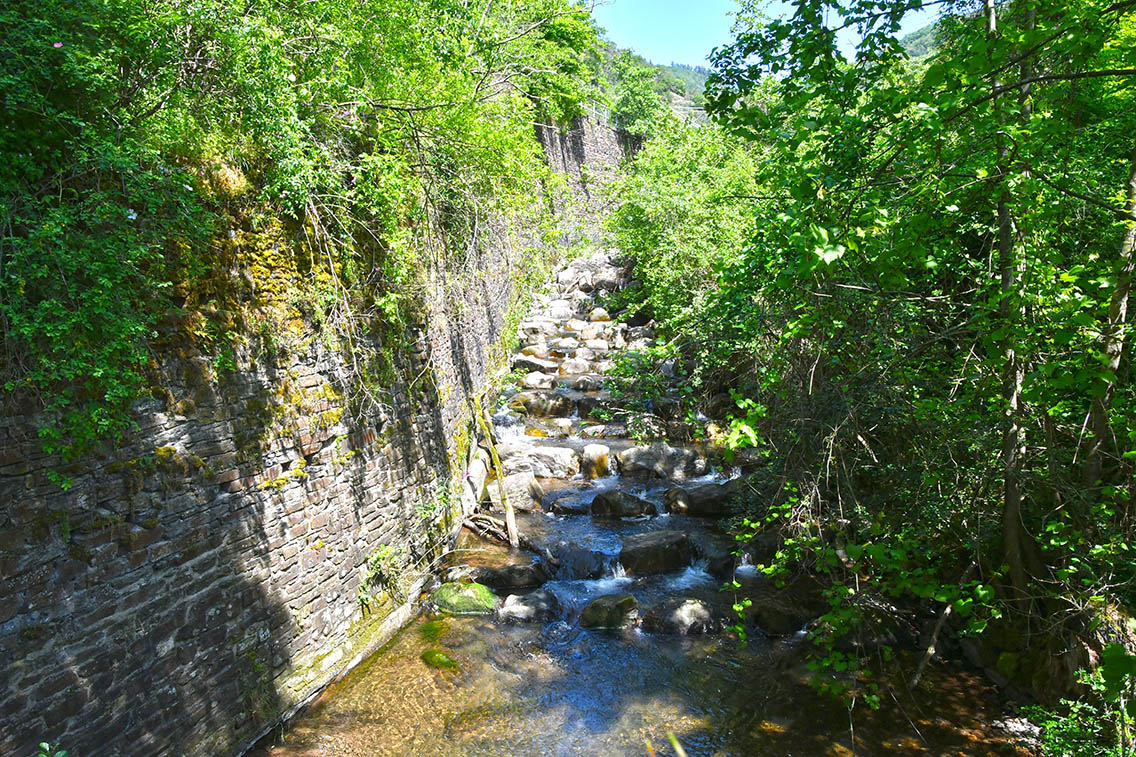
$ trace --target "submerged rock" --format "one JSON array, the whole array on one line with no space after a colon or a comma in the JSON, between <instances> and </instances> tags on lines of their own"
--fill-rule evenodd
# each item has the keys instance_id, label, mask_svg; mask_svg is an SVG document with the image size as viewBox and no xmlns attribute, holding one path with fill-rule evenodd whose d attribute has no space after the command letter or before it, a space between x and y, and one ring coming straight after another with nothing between
<instances>
[{"instance_id":1,"label":"submerged rock","mask_svg":"<svg viewBox=\"0 0 1136 757\"><path fill-rule=\"evenodd\" d=\"M440 611L455 615L482 615L494 613L500 602L499 598L485 585L477 583L458 583L453 582L442 584L434 593L432 599L434 603Z\"/></svg>"},{"instance_id":2,"label":"submerged rock","mask_svg":"<svg viewBox=\"0 0 1136 757\"><path fill-rule=\"evenodd\" d=\"M591 504L591 512L593 516L604 518L634 517L642 515L653 515L657 514L656 506L650 502L634 496L623 490L605 490L596 495Z\"/></svg>"},{"instance_id":3,"label":"submerged rock","mask_svg":"<svg viewBox=\"0 0 1136 757\"><path fill-rule=\"evenodd\" d=\"M540 589L523 595L512 594L507 597L498 612L498 617L505 621L526 622L546 622L554 619L560 612L559 602L553 593L544 589Z\"/></svg>"},{"instance_id":4,"label":"submerged rock","mask_svg":"<svg viewBox=\"0 0 1136 757\"><path fill-rule=\"evenodd\" d=\"M457 669L459 664L443 652L435 649L427 649L421 653L421 658L428 666L440 669Z\"/></svg>"},{"instance_id":5,"label":"submerged rock","mask_svg":"<svg viewBox=\"0 0 1136 757\"><path fill-rule=\"evenodd\" d=\"M620 561L627 573L631 575L645 575L670 572L680 569L690 564L692 553L690 542L685 532L671 530L664 530L632 535L625 538L620 554Z\"/></svg>"},{"instance_id":6,"label":"submerged rock","mask_svg":"<svg viewBox=\"0 0 1136 757\"><path fill-rule=\"evenodd\" d=\"M582 612L579 619L580 626L584 628L603 629L620 629L633 623L638 614L638 603L635 597L629 593L603 596L592 601Z\"/></svg>"},{"instance_id":7,"label":"submerged rock","mask_svg":"<svg viewBox=\"0 0 1136 757\"><path fill-rule=\"evenodd\" d=\"M726 619L723 613L717 612L703 601L695 598L679 598L670 598L661 605L652 608L643 616L641 625L644 630L654 633L671 633L687 635L714 633L721 631L726 626Z\"/></svg>"}]
</instances>

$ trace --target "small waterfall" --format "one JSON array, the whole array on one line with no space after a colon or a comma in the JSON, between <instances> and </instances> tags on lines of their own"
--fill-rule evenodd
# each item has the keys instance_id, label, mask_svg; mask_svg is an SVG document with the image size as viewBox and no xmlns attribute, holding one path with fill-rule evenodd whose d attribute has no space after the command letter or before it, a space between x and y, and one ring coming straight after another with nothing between
<instances>
[{"instance_id":1,"label":"small waterfall","mask_svg":"<svg viewBox=\"0 0 1136 757\"><path fill-rule=\"evenodd\" d=\"M716 580L708 573L708 560L696 560L678 574L668 579L666 585L667 591L680 591L711 582Z\"/></svg>"},{"instance_id":2,"label":"small waterfall","mask_svg":"<svg viewBox=\"0 0 1136 757\"><path fill-rule=\"evenodd\" d=\"M743 552L739 563L735 570L736 575L746 577L754 576L757 572L757 568L752 560L752 556L748 553Z\"/></svg>"}]
</instances>

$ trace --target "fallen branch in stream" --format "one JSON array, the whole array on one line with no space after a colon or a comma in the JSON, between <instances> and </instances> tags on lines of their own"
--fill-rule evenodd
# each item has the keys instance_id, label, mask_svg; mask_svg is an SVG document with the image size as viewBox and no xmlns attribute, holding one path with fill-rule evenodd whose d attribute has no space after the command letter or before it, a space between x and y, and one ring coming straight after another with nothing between
<instances>
[{"instance_id":1,"label":"fallen branch in stream","mask_svg":"<svg viewBox=\"0 0 1136 757\"><path fill-rule=\"evenodd\" d=\"M514 548L519 547L519 536L513 508L507 497L503 482L504 470L496 446L488 416L482 407L479 398L475 395L472 399L473 413L485 439L497 477L497 482L501 503L506 513L505 525L509 544Z\"/></svg>"},{"instance_id":2,"label":"fallen branch in stream","mask_svg":"<svg viewBox=\"0 0 1136 757\"><path fill-rule=\"evenodd\" d=\"M475 513L466 518L463 525L469 528L483 537L492 538L506 544L510 543L505 522L499 519L483 513ZM547 549L539 546L518 531L517 535L519 546L524 549L540 556L554 569L559 567L559 561Z\"/></svg>"},{"instance_id":3,"label":"fallen branch in stream","mask_svg":"<svg viewBox=\"0 0 1136 757\"><path fill-rule=\"evenodd\" d=\"M929 642L918 664L914 674L908 685L908 690L911 691L915 689L928 663L934 656L936 652L936 643L940 633L952 611L953 604L948 603L940 615L931 635ZM972 572L977 566L977 562L972 561L957 583L960 588L965 584Z\"/></svg>"}]
</instances>

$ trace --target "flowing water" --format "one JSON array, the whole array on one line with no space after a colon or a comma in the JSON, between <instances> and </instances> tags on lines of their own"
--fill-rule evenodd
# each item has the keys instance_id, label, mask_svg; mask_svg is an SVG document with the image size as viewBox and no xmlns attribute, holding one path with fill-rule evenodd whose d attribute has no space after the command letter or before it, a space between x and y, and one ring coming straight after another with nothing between
<instances>
[{"instance_id":1,"label":"flowing water","mask_svg":"<svg viewBox=\"0 0 1136 757\"><path fill-rule=\"evenodd\" d=\"M517 357L531 389L513 397L493 417L513 500L529 512L518 512L519 527L539 553L518 552L464 531L449 564L486 575L507 566L541 565L548 611L538 622L518 622L502 614L454 618L426 612L386 646L332 687L256 753L266 755L673 755L670 733L689 755L1024 754L988 724L1001 714L996 693L978 675L934 665L913 695L885 695L879 711L846 705L814 693L803 655L806 620L818 614L816 587L806 576L788 587L775 587L755 569L750 555L732 556L733 541L722 529L716 512L713 503L675 507L675 491L716 492L739 473L717 467L697 447L647 448L628 438L625 423L588 421L590 408L618 409L618 401L600 389L598 377L615 351L646 346L653 337L648 328L611 323L605 313L593 311L595 290L618 287L621 273L606 257L577 262L558 278L559 290L537 298L537 314L522 324L528 355ZM598 597L633 594L639 608L617 629L582 628L581 612ZM627 492L658 512L608 519L592 517L592 501L603 492ZM750 642L742 646L729 627L736 617L731 606L742 596L768 611L747 623ZM630 542L665 536L677 553L664 546L625 568ZM696 607L702 625L684 624L675 607ZM498 595L525 594L525 590L498 586ZM528 495L535 472L540 502ZM725 580L737 581L737 589L722 591Z\"/></svg>"}]
</instances>

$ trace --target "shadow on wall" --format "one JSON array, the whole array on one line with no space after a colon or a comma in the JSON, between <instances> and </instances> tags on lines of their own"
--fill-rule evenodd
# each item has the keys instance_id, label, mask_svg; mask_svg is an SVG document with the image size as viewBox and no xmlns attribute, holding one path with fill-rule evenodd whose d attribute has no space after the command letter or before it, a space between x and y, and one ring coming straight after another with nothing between
<instances>
[{"instance_id":1,"label":"shadow on wall","mask_svg":"<svg viewBox=\"0 0 1136 757\"><path fill-rule=\"evenodd\" d=\"M201 358L190 358L174 368L168 386L178 400L178 415L152 402L139 413L141 432L112 459L85 459L65 468L40 453L32 418L8 414L0 424L0 671L7 687L0 710L0 754L30 755L41 740L61 745L73 754L228 754L248 743L283 711L325 682L364 644L382 609L364 619L357 592L367 555L386 543L402 546L408 562L429 560L424 543L428 525L417 511L449 477L444 423L435 394L413 400L395 391L388 413L371 415L362 426L349 427L342 421L339 359L316 348L273 362L261 361L218 381L205 378ZM50 469L61 469L75 481L67 492L46 480Z\"/></svg>"}]
</instances>

